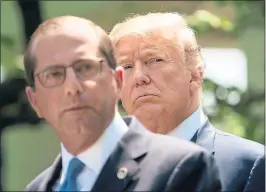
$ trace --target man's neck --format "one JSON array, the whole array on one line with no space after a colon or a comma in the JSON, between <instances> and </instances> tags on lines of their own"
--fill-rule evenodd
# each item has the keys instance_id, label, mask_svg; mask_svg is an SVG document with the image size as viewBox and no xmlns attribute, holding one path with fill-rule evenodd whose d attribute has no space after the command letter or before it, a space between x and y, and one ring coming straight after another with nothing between
<instances>
[{"instance_id":1,"label":"man's neck","mask_svg":"<svg viewBox=\"0 0 266 192\"><path fill-rule=\"evenodd\" d=\"M205 123L206 125L207 118L202 109L201 106L187 118L181 123L168 133L168 135L184 139L185 139L190 141L197 131L199 129L204 126Z\"/></svg>"},{"instance_id":2,"label":"man's neck","mask_svg":"<svg viewBox=\"0 0 266 192\"><path fill-rule=\"evenodd\" d=\"M115 115L115 114L107 116L109 117L109 118L101 122L97 122L97 126L96 124L92 126L91 124L91 127L90 132L86 134L82 133L80 133L69 135L62 137L61 137L60 141L61 141L68 152L75 156L76 156L84 151L93 145L101 136L105 131L108 126L112 121Z\"/></svg>"}]
</instances>

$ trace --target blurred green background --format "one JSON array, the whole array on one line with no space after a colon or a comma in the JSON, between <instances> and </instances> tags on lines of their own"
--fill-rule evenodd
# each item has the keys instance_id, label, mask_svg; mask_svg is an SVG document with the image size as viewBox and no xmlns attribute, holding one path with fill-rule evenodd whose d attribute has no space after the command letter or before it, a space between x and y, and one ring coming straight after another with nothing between
<instances>
[{"instance_id":1,"label":"blurred green background","mask_svg":"<svg viewBox=\"0 0 266 192\"><path fill-rule=\"evenodd\" d=\"M41 3L43 14L43 19L61 15L73 15L86 17L98 24L106 30L110 31L113 25L121 21L129 15L160 11L178 11L184 14L188 22L196 31L198 35L200 45L205 48L238 49L243 52L247 62L245 74L246 87L243 91L235 85L225 86L220 83L215 82L213 79L206 77L204 85L204 94L203 105L204 109L215 126L221 129L264 144L265 133L264 128L264 121L265 117L264 110L265 101L264 80L264 56L265 52L264 47L264 5L263 1L188 1L158 1L154 2L150 1L120 1L86 1L42 1ZM26 185L30 181L45 168L50 165L60 150L60 145L54 133L44 121L38 125L20 124L13 125L4 131L2 135L3 154L3 184L5 190L22 190ZM23 53L24 39L22 27L21 14L15 1L1 1L1 66L5 73L4 80L20 74L22 67L21 53ZM209 65L215 66L222 65L221 61L222 57L216 57L214 62ZM226 69L229 75L232 66L239 63L232 63ZM239 71L233 71L238 79ZM120 111L125 114L120 104ZM226 80L226 72L222 72ZM219 70L214 73L222 73Z\"/></svg>"}]
</instances>

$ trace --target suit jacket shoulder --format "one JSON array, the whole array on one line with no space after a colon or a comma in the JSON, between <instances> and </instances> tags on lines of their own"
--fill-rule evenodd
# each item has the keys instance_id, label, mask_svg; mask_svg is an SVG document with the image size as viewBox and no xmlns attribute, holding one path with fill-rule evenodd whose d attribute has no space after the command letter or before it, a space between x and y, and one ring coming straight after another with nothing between
<instances>
[{"instance_id":1,"label":"suit jacket shoulder","mask_svg":"<svg viewBox=\"0 0 266 192\"><path fill-rule=\"evenodd\" d=\"M167 136L155 134L152 140L152 144L151 151L149 155L156 153L158 157L163 163L164 166L172 167L170 165L174 166L168 180L166 185L163 191L210 191L217 192L221 190L220 174L219 173L218 168L214 159L210 152L203 148L188 141ZM153 158L156 158L155 154Z\"/></svg>"},{"instance_id":2,"label":"suit jacket shoulder","mask_svg":"<svg viewBox=\"0 0 266 192\"><path fill-rule=\"evenodd\" d=\"M25 191L40 191L38 190L40 185L43 181L44 181L47 176L47 175L51 174L51 171L52 167L50 167L46 169L36 177L28 184L24 190Z\"/></svg>"},{"instance_id":3,"label":"suit jacket shoulder","mask_svg":"<svg viewBox=\"0 0 266 192\"><path fill-rule=\"evenodd\" d=\"M24 190L25 191L47 191L48 188L52 188L53 186L54 181L58 178L61 172L62 165L61 161L61 157L62 156L58 155L52 165L46 169L36 177L28 184Z\"/></svg>"},{"instance_id":4,"label":"suit jacket shoulder","mask_svg":"<svg viewBox=\"0 0 266 192\"><path fill-rule=\"evenodd\" d=\"M228 191L241 191L244 189L250 174L252 168L257 159L264 155L264 146L256 142L245 139L240 137L217 129L211 124L200 131L196 143L207 149L213 153L218 166L220 171L223 190Z\"/></svg>"},{"instance_id":5,"label":"suit jacket shoulder","mask_svg":"<svg viewBox=\"0 0 266 192\"><path fill-rule=\"evenodd\" d=\"M264 147L263 145L253 141L228 133L218 130L216 130L216 137L215 141L216 147L217 150L225 150L228 152L234 153L235 155L245 157L254 161L259 157L259 156L264 155Z\"/></svg>"},{"instance_id":6,"label":"suit jacket shoulder","mask_svg":"<svg viewBox=\"0 0 266 192\"><path fill-rule=\"evenodd\" d=\"M173 158L176 160L192 154L200 152L200 153L209 154L209 152L205 149L199 146L185 140L158 134L153 134L150 145L150 152L153 153L160 154L160 158L162 158L166 156Z\"/></svg>"},{"instance_id":7,"label":"suit jacket shoulder","mask_svg":"<svg viewBox=\"0 0 266 192\"><path fill-rule=\"evenodd\" d=\"M229 189L243 190L246 186L252 170L256 167L255 162L264 155L264 146L256 142L239 137L228 133L224 132L218 130L215 141L215 156L218 164L221 168L221 176L226 178L228 180L224 180L224 185ZM261 178L255 177L263 183L266 182Z\"/></svg>"}]
</instances>

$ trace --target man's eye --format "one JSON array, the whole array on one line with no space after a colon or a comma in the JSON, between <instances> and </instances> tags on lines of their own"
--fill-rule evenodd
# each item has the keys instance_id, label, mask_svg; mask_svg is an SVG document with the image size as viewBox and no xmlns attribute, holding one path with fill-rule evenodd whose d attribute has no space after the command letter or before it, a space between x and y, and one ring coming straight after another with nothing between
<instances>
[{"instance_id":1,"label":"man's eye","mask_svg":"<svg viewBox=\"0 0 266 192\"><path fill-rule=\"evenodd\" d=\"M131 65L125 65L123 66L124 70L128 70L133 68L133 66Z\"/></svg>"},{"instance_id":2,"label":"man's eye","mask_svg":"<svg viewBox=\"0 0 266 192\"><path fill-rule=\"evenodd\" d=\"M90 71L93 67L92 66L87 64L82 64L84 65L77 66L75 69L75 71L79 72L83 72Z\"/></svg>"},{"instance_id":3,"label":"man's eye","mask_svg":"<svg viewBox=\"0 0 266 192\"><path fill-rule=\"evenodd\" d=\"M49 72L45 75L47 79L48 78L55 78L60 77L64 74L60 71L51 71Z\"/></svg>"},{"instance_id":4,"label":"man's eye","mask_svg":"<svg viewBox=\"0 0 266 192\"><path fill-rule=\"evenodd\" d=\"M160 58L153 58L149 60L148 63L152 63L157 62L155 63L159 62L163 62L164 60Z\"/></svg>"}]
</instances>

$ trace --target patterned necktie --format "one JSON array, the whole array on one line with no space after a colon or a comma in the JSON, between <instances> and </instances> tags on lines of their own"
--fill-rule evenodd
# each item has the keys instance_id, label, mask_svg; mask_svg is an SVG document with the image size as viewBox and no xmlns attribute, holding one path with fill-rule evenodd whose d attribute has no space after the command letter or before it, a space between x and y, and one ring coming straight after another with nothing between
<instances>
[{"instance_id":1,"label":"patterned necktie","mask_svg":"<svg viewBox=\"0 0 266 192\"><path fill-rule=\"evenodd\" d=\"M69 164L67 172L65 179L63 183L59 189L59 191L78 191L77 184L77 178L78 176L81 172L85 166L78 158L72 158L72 159Z\"/></svg>"}]
</instances>

